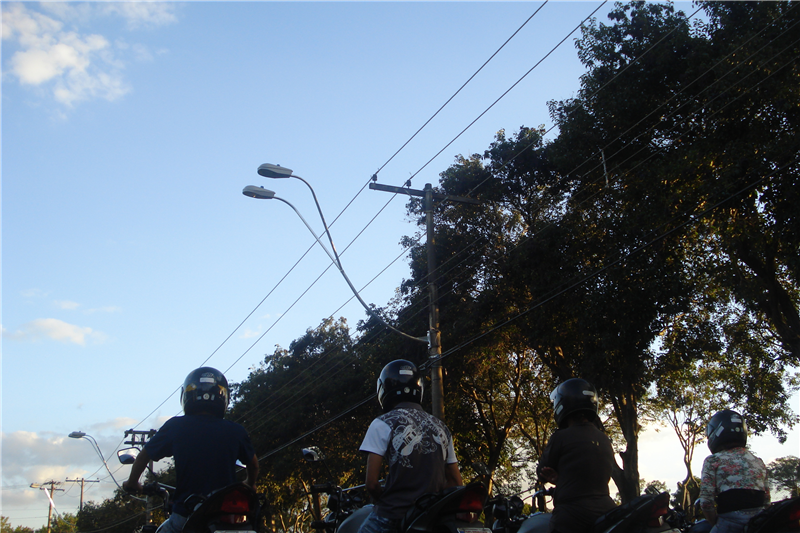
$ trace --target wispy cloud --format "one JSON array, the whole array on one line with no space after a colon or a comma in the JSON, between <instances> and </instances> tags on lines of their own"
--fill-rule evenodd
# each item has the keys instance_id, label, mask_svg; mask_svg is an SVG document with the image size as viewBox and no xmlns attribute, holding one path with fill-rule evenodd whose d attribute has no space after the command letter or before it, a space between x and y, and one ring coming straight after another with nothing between
<instances>
[{"instance_id":1,"label":"wispy cloud","mask_svg":"<svg viewBox=\"0 0 800 533\"><path fill-rule=\"evenodd\" d=\"M40 8L47 12L37 11L23 3L4 4L2 16L2 39L18 47L9 60L8 74L16 78L21 85L47 90L57 102L71 108L78 102L94 98L100 98L110 101L118 99L131 91L131 85L121 76L126 64L119 54L133 49L135 59L153 57L140 45L129 46L119 39L112 41L98 33L84 33L77 29L66 30L65 22L70 22L70 28L78 28L98 14L125 18L130 28L164 25L175 22L174 4L155 2L106 2L95 4L70 4L57 2L39 4Z\"/></svg>"},{"instance_id":2,"label":"wispy cloud","mask_svg":"<svg viewBox=\"0 0 800 533\"><path fill-rule=\"evenodd\" d=\"M3 337L10 340L25 341L35 341L43 339L50 339L65 343L75 344L85 346L87 341L100 342L106 340L106 335L91 328L74 325L55 318L44 318L34 320L25 324L18 330L14 332L3 330Z\"/></svg>"},{"instance_id":3,"label":"wispy cloud","mask_svg":"<svg viewBox=\"0 0 800 533\"><path fill-rule=\"evenodd\" d=\"M74 310L78 308L80 304L70 301L62 300L58 300L53 302L56 307L60 309L67 310Z\"/></svg>"},{"instance_id":4,"label":"wispy cloud","mask_svg":"<svg viewBox=\"0 0 800 533\"><path fill-rule=\"evenodd\" d=\"M102 4L104 9L107 13L121 16L126 20L129 27L133 29L144 27L149 27L165 25L176 22L177 18L174 12L175 7L172 3L149 1L141 1L137 2L109 2Z\"/></svg>"},{"instance_id":5,"label":"wispy cloud","mask_svg":"<svg viewBox=\"0 0 800 533\"><path fill-rule=\"evenodd\" d=\"M245 329L242 333L239 338L245 339L257 337L261 335L261 331L255 331L251 329L247 328L245 328Z\"/></svg>"},{"instance_id":6,"label":"wispy cloud","mask_svg":"<svg viewBox=\"0 0 800 533\"><path fill-rule=\"evenodd\" d=\"M122 311L122 308L117 306L103 306L101 307L86 309L86 314L103 313L117 313Z\"/></svg>"}]
</instances>

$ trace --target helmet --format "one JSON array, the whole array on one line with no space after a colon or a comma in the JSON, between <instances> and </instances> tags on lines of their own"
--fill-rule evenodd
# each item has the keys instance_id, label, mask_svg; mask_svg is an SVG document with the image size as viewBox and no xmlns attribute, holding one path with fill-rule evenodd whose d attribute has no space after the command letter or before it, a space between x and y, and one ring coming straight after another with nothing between
<instances>
[{"instance_id":1,"label":"helmet","mask_svg":"<svg viewBox=\"0 0 800 533\"><path fill-rule=\"evenodd\" d=\"M708 446L712 454L722 450L734 447L745 447L747 440L747 426L743 417L737 412L727 409L718 412L712 416L708 423L706 430L706 436L708 440Z\"/></svg>"},{"instance_id":2,"label":"helmet","mask_svg":"<svg viewBox=\"0 0 800 533\"><path fill-rule=\"evenodd\" d=\"M558 385L550 394L550 398L553 403L555 420L560 430L567 426L567 418L574 413L582 412L590 419L596 416L598 409L598 402L596 389L588 381L578 378L571 378Z\"/></svg>"},{"instance_id":3,"label":"helmet","mask_svg":"<svg viewBox=\"0 0 800 533\"><path fill-rule=\"evenodd\" d=\"M388 412L398 403L402 401L408 401L421 404L424 388L422 378L416 366L409 361L400 359L388 363L383 369L377 381L377 392L378 400L384 412Z\"/></svg>"},{"instance_id":4,"label":"helmet","mask_svg":"<svg viewBox=\"0 0 800 533\"><path fill-rule=\"evenodd\" d=\"M189 415L203 413L211 414L223 419L229 402L229 387L225 376L219 371L210 367L202 367L194 370L186 377L181 390L181 403L185 414Z\"/></svg>"}]
</instances>

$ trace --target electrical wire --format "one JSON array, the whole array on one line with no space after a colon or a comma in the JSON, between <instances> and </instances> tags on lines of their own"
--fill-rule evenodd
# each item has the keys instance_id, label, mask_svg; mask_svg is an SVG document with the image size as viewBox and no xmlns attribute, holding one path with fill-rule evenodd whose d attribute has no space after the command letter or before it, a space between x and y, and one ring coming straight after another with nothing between
<instances>
[{"instance_id":1,"label":"electrical wire","mask_svg":"<svg viewBox=\"0 0 800 533\"><path fill-rule=\"evenodd\" d=\"M621 260L623 259L618 259ZM564 289L567 290L569 289ZM779 53L780 53L780 52L779 51ZM777 55L777 54L776 53L776 55ZM548 301L549 301L549 300L548 299Z\"/></svg>"},{"instance_id":2,"label":"electrical wire","mask_svg":"<svg viewBox=\"0 0 800 533\"><path fill-rule=\"evenodd\" d=\"M238 361L239 360L241 359L241 356L238 360L237 358L237 363ZM391 162L391 157L389 161L387 161L387 164L390 160ZM628 67L626 67L627 69L630 65L629 63ZM427 165L429 163L426 163L426 167ZM360 193L362 191L359 191L359 195ZM433 160L432 158L431 162ZM450 353L450 351L447 352ZM422 170L421 168L420 171ZM351 202L352 204L352 199ZM249 314L248 317L250 316ZM392 157L394 157L393 155ZM381 168L383 168L382 166ZM555 127L555 126L554 125L554 127ZM551 129L552 129L552 128L551 127ZM412 136L412 138L413 138L413 137ZM446 147L445 148L446 150ZM441 153L441 152L440 151L440 153ZM395 153L395 155L396 155L396 154ZM438 154L437 153L437 155L438 155ZM429 162L430 162L430 161L429 160ZM384 164L384 166L385 166L385 165ZM423 166L423 168L424 168L424 167ZM363 188L362 189L363 191ZM349 204L348 203L348 205L349 205ZM340 214L341 216L341 213ZM338 217L337 216L337 218L338 218ZM366 229L366 228L365 227L365 229ZM362 231L363 233L363 230ZM352 242L351 243L352 245ZM252 314L252 313L251 312L251 314ZM245 318L245 320L246 320L246 319ZM227 339L226 338L226 340L227 340ZM224 343L223 342L223 344L224 344ZM215 351L216 353L216 350ZM212 355L213 355L213 354L212 353ZM244 354L243 353L243 355L244 355ZM174 393L173 392L173 394L174 394ZM165 399L165 401L166 401L166 400ZM162 404L163 406L163 403Z\"/></svg>"},{"instance_id":3,"label":"electrical wire","mask_svg":"<svg viewBox=\"0 0 800 533\"><path fill-rule=\"evenodd\" d=\"M512 36L507 39L503 44L478 70L460 87L452 97L448 99L432 117L412 136L395 154L391 156L387 162L382 165L379 170L385 167L419 132L455 97L485 66L498 54L513 37L517 35L522 28L538 13L547 2L546 2L541 6L512 34ZM206 362L224 345L246 321L255 311L263 302L269 295L262 300L262 302L257 305L248 315L231 333L212 353L206 360L203 364ZM141 421L134 427L139 427L146 420L161 408L168 400L174 396L176 392L181 389L178 388L164 400L152 411ZM368 180L364 185L349 203L345 207L340 213L334 220L331 225L334 223L355 200L366 188L369 182ZM237 362L247 354L252 348L252 346L236 360ZM563 39L565 40L576 30L573 30L569 35ZM603 2L600 7L606 3L607 2ZM121 443L117 446L118 450ZM366 230L366 226L362 232ZM597 11L598 7L593 13ZM368 223L367 227L370 225ZM292 266L292 271L294 268ZM263 336L258 339L263 337Z\"/></svg>"}]
</instances>

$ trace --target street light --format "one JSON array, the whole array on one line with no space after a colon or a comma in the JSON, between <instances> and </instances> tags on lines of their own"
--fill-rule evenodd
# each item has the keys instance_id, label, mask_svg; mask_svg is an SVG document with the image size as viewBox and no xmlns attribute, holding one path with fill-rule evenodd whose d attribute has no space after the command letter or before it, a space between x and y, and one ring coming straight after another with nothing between
<instances>
[{"instance_id":1,"label":"street light","mask_svg":"<svg viewBox=\"0 0 800 533\"><path fill-rule=\"evenodd\" d=\"M403 332L387 323L382 317L373 311L360 295L345 272L335 248L328 228L318 202L317 207L330 242L333 254L327 248L296 207L286 200L276 196L275 192L259 186L250 185L243 188L242 195L258 199L277 199L292 208L315 238L318 244L322 247L347 283L356 298L367 312L371 316L388 328L404 337L415 341L428 343L428 337L415 337ZM296 177L304 182L311 190L316 203L316 196L310 185L304 179L291 175L291 170L273 165L266 164L259 167L259 174L270 177ZM269 176L265 172L271 172Z\"/></svg>"},{"instance_id":2,"label":"street light","mask_svg":"<svg viewBox=\"0 0 800 533\"><path fill-rule=\"evenodd\" d=\"M78 439L84 438L89 440L98 455L101 459L105 468L114 482L118 488L122 488L114 477L101 451L97 442L92 436L85 433L81 431L74 431L67 435L71 438Z\"/></svg>"}]
</instances>

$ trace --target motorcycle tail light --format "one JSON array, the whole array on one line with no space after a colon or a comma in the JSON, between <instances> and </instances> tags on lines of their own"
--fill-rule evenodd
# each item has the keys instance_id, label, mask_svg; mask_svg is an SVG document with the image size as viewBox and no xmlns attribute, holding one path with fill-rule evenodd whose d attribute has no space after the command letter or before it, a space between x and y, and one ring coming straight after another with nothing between
<instances>
[{"instance_id":1,"label":"motorcycle tail light","mask_svg":"<svg viewBox=\"0 0 800 533\"><path fill-rule=\"evenodd\" d=\"M221 503L220 507L220 511L224 513L237 514L245 515L250 511L250 499L247 494L244 493L237 490L225 495L225 497Z\"/></svg>"},{"instance_id":2,"label":"motorcycle tail light","mask_svg":"<svg viewBox=\"0 0 800 533\"><path fill-rule=\"evenodd\" d=\"M477 492L466 490L459 503L458 510L456 514L456 519L465 522L470 523L477 522L483 510L483 498Z\"/></svg>"},{"instance_id":3,"label":"motorcycle tail light","mask_svg":"<svg viewBox=\"0 0 800 533\"><path fill-rule=\"evenodd\" d=\"M647 527L660 527L664 522L664 518L669 511L669 494L665 492L656 496L653 502L652 509L647 521Z\"/></svg>"},{"instance_id":4,"label":"motorcycle tail light","mask_svg":"<svg viewBox=\"0 0 800 533\"><path fill-rule=\"evenodd\" d=\"M800 531L800 500L794 502L792 506L788 509L787 518L787 526L789 530L796 530Z\"/></svg>"}]
</instances>

